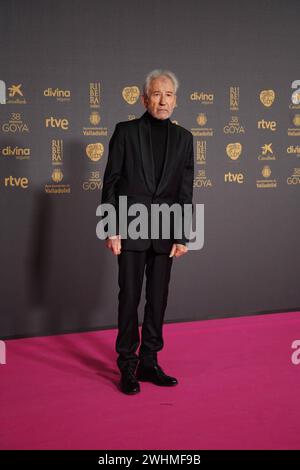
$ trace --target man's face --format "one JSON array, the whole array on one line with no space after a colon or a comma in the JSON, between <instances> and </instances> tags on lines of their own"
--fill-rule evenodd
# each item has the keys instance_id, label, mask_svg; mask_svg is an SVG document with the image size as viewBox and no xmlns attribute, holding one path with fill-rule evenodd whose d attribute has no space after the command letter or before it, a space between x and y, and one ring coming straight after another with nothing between
<instances>
[{"instance_id":1,"label":"man's face","mask_svg":"<svg viewBox=\"0 0 300 470\"><path fill-rule=\"evenodd\" d=\"M173 82L168 77L163 76L155 78L151 81L149 89L148 96L142 96L142 100L144 105L147 109L150 114L156 118L161 119L166 119L170 117L173 111L176 104L176 97Z\"/></svg>"}]
</instances>

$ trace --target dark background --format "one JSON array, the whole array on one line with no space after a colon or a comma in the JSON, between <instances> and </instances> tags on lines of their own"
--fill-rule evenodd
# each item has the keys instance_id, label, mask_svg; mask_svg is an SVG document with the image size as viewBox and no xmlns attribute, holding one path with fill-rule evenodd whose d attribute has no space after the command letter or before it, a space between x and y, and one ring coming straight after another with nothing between
<instances>
[{"instance_id":1,"label":"dark background","mask_svg":"<svg viewBox=\"0 0 300 470\"><path fill-rule=\"evenodd\" d=\"M299 187L286 185L286 179L298 165L297 157L286 154L287 145L299 145L299 139L286 136L294 113L289 109L292 81L300 78L298 51L300 4L298 0L205 1L185 0L141 2L137 0L118 1L84 0L0 0L0 78L8 84L21 83L27 105L0 105L0 146L30 146L32 155L28 162L0 156L1 186L1 232L0 334L1 338L48 334L115 326L117 321L117 259L96 236L96 208L100 201L100 191L82 191L82 180L91 169L99 169L102 178L107 158L108 142L116 123L125 120L132 114L138 117L145 111L140 102L128 105L121 95L123 87L135 85L141 89L145 75L154 68L166 68L176 72L181 84L178 93L178 106L171 117L189 130L195 126L197 113L206 112L215 136L207 138L207 175L214 181L211 188L194 188L194 202L205 203L205 241L203 249L174 260L166 317L166 321L185 321L296 309L300 307L299 218ZM71 185L71 195L46 195L43 186L51 181L50 141L57 138L64 139L64 180ZM101 124L108 127L108 137L84 137L82 130L89 118L88 91L89 81L101 83ZM270 163L278 185L277 189L256 189L262 166L257 158L262 144L272 141L277 160ZM3 134L2 127L12 112L21 112L23 120L30 125L30 134ZM43 97L43 90L48 87L70 89L72 94L71 102L63 104ZM86 144L100 141L105 145L105 154L94 167L84 153ZM44 118L50 115L69 118L70 130L45 129ZM246 129L245 135L225 135L222 128L236 114ZM4 187L4 178L8 175L29 177L30 183L28 190ZM224 151L228 142L243 142L243 154L237 162L230 161ZM229 86L240 86L240 109L238 113L229 112ZM277 96L271 109L263 107L258 98L261 89L274 89ZM214 93L214 104L207 107L189 98L193 91ZM224 174L231 169L243 172L246 181L242 185L224 183ZM277 120L277 133L257 130L257 119ZM139 310L143 317L144 292ZM195 175L200 168L196 161L195 147Z\"/></svg>"}]
</instances>

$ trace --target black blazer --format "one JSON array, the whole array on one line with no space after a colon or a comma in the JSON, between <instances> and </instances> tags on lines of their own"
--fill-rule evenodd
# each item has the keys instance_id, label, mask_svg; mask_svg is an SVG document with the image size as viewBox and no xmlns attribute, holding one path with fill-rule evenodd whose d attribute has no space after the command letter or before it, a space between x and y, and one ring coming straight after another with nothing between
<instances>
[{"instance_id":1,"label":"black blazer","mask_svg":"<svg viewBox=\"0 0 300 470\"><path fill-rule=\"evenodd\" d=\"M151 142L151 130L146 111L140 118L129 121L120 122L116 124L114 132L110 140L108 158L103 179L103 183L101 203L109 203L114 205L118 214L118 195L127 195L127 206L136 203L145 203L150 214L151 203L167 203L169 206L176 202L182 204L192 204L193 194L194 166L193 136L191 132L179 125L173 124L168 118L166 154L162 173L157 188L155 182L155 173ZM149 248L152 242L154 250L161 253L170 253L173 243L179 243L186 244L189 238L183 237L179 239L174 239L174 227L172 227L169 239L153 239L149 238L145 239L139 238L135 240L130 238L121 238L121 250L145 250ZM136 218L138 214L133 217L128 216L128 225L132 219ZM117 231L119 234L119 221L117 217Z\"/></svg>"}]
</instances>

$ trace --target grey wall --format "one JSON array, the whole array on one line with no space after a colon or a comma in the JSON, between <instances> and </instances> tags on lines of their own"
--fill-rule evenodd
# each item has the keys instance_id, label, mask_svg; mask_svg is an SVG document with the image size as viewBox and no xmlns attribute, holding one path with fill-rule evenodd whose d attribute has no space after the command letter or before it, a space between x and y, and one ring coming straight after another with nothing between
<instances>
[{"instance_id":1,"label":"grey wall","mask_svg":"<svg viewBox=\"0 0 300 470\"><path fill-rule=\"evenodd\" d=\"M73 0L0 0L0 78L8 85L21 84L26 104L0 104L0 149L19 146L32 148L28 161L0 154L1 230L0 337L50 334L117 325L117 260L96 237L96 208L100 201L100 190L84 191L82 184L93 170L103 174L107 158L108 141L117 122L140 116L144 111L140 101L131 106L122 97L123 87L136 85L141 88L145 74L156 67L169 68L177 74L181 83L178 95L178 105L172 117L187 129L197 127L196 118L199 113L206 113L209 127L214 129L213 137L195 137L195 150L197 140L207 140L206 174L213 182L212 188L194 187L194 202L205 203L205 243L203 249L174 260L166 320L178 321L245 315L267 311L283 311L300 308L299 276L299 185L287 185L287 178L299 165L299 157L286 154L287 146L300 144L300 138L287 136L287 131L297 110L291 108L291 82L300 78L298 54L300 1L296 0L217 0L129 1ZM71 194L45 194L45 184L52 183L51 139L62 139L64 144L63 165L64 183L71 186ZM109 130L106 137L83 136L82 129L89 120L89 82L101 82L100 123ZM263 165L257 158L262 145L271 142L277 159L269 163L278 188L261 189L256 187ZM6 133L2 127L11 117L11 113L21 113L22 120L30 126L30 133ZM64 104L43 96L43 90L49 87L71 90L71 101ZM242 135L225 135L222 127L236 114L247 131ZM86 144L102 141L105 151L99 162L90 162L85 153ZM69 131L45 128L45 118L51 116L69 119ZM234 162L226 156L226 144L239 141L243 146L242 156ZM189 99L193 91L214 93L214 105L205 105ZM275 89L276 97L272 108L264 107L259 100L259 92L265 89ZM239 112L229 110L229 86L238 86L240 93ZM28 189L4 186L5 177L28 177ZM277 121L277 131L257 130L257 121L263 118ZM224 182L224 174L231 171L243 173L245 179L243 184ZM195 173L204 166L197 163L195 151ZM142 319L144 293L139 311Z\"/></svg>"}]
</instances>

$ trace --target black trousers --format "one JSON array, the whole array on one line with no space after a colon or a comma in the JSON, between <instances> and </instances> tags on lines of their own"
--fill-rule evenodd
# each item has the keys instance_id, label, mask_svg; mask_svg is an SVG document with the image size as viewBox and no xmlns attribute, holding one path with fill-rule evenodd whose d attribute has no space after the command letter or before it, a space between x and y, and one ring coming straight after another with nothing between
<instances>
[{"instance_id":1,"label":"black trousers","mask_svg":"<svg viewBox=\"0 0 300 470\"><path fill-rule=\"evenodd\" d=\"M135 369L139 360L146 366L152 365L157 362L157 352L163 348L163 325L164 315L167 304L168 292L171 270L173 259L167 254L156 253L151 246L148 250L140 251L122 251L118 258L119 271L118 276L119 291L118 300L118 333L116 341L116 350L118 354L117 363L120 371L130 367ZM146 299L142 329L141 343L138 356L137 351L140 342L138 323L138 307L140 300L145 270L146 272Z\"/></svg>"}]
</instances>

